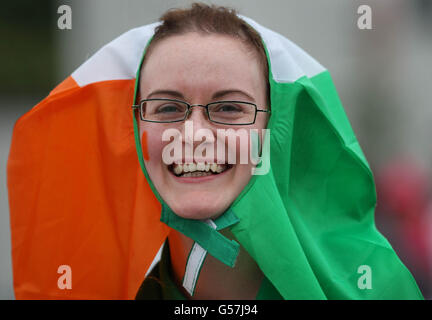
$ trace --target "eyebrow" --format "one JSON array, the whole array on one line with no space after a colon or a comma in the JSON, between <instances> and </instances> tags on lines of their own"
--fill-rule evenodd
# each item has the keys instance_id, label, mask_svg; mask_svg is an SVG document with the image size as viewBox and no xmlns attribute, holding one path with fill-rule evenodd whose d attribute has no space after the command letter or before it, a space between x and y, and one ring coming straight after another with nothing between
<instances>
[{"instance_id":1,"label":"eyebrow","mask_svg":"<svg viewBox=\"0 0 432 320\"><path fill-rule=\"evenodd\" d=\"M227 95L235 93L240 94L255 102L254 98L249 94L241 90L235 89L228 89L226 90L222 90L215 93L213 95L212 99L218 99L223 97Z\"/></svg>"},{"instance_id":2,"label":"eyebrow","mask_svg":"<svg viewBox=\"0 0 432 320\"><path fill-rule=\"evenodd\" d=\"M212 100L217 99L219 99L227 95L235 93L240 94L255 102L254 98L249 94L241 90L235 89L226 89L228 90L223 90L215 92L212 97ZM152 92L147 96L147 99L155 95L162 95L160 96L167 95L184 100L184 97L182 93L178 91L172 90L156 90Z\"/></svg>"},{"instance_id":3,"label":"eyebrow","mask_svg":"<svg viewBox=\"0 0 432 320\"><path fill-rule=\"evenodd\" d=\"M178 98L183 99L184 99L184 97L180 92L173 90L156 90L152 92L147 96L147 99L151 97L152 96L156 95L160 95L162 96L167 95Z\"/></svg>"}]
</instances>

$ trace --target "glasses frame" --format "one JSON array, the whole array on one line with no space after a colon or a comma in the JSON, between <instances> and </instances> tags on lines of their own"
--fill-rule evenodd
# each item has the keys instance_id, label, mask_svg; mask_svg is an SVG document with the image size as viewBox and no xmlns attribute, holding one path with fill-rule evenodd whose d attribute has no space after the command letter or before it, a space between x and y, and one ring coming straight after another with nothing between
<instances>
[{"instance_id":1,"label":"glasses frame","mask_svg":"<svg viewBox=\"0 0 432 320\"><path fill-rule=\"evenodd\" d=\"M157 123L171 123L182 122L186 120L190 114L193 107L201 107L205 108L207 117L209 121L214 123L226 125L232 125L236 126L241 125L251 125L255 123L258 112L265 112L270 114L271 112L270 110L262 109L258 109L257 105L253 103L249 102L234 100L225 100L212 102L205 105L199 104L190 104L184 101L176 99L162 98L151 98L147 99L144 99L140 101L138 105L132 105L132 109L139 109L140 119L143 121ZM220 104L221 103L241 103L250 105L255 107L255 112L253 121L249 123L227 123L216 121L211 119L209 112L209 106L216 104ZM160 121L144 119L143 114L143 104L149 101L168 101L182 103L188 106L183 119L168 121Z\"/></svg>"}]
</instances>

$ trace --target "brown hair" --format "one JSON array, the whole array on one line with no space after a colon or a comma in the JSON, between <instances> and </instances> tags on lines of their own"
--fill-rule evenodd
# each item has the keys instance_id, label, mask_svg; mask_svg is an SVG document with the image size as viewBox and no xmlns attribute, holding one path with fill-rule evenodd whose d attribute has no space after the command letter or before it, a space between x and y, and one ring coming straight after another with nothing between
<instances>
[{"instance_id":1,"label":"brown hair","mask_svg":"<svg viewBox=\"0 0 432 320\"><path fill-rule=\"evenodd\" d=\"M256 52L258 60L261 65L267 86L267 99L269 102L269 88L268 79L269 73L266 52L261 38L257 31L250 26L243 20L237 16L237 12L233 9L225 7L205 4L201 3L193 3L190 9L170 9L159 19L162 23L155 29L155 33L146 51L146 56L148 56L155 44L170 36L179 35L191 32L198 32L208 34L217 34L228 35L237 38ZM143 66L146 58L144 56Z\"/></svg>"}]
</instances>

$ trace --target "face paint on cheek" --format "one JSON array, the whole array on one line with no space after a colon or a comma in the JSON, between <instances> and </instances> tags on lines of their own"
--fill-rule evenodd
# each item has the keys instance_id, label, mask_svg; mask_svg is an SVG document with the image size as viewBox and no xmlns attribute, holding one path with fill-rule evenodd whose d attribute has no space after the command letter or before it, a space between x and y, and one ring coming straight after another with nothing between
<instances>
[{"instance_id":1,"label":"face paint on cheek","mask_svg":"<svg viewBox=\"0 0 432 320\"><path fill-rule=\"evenodd\" d=\"M148 146L147 139L147 132L145 131L144 130L142 134L142 138L141 142L143 158L147 161L149 160Z\"/></svg>"}]
</instances>

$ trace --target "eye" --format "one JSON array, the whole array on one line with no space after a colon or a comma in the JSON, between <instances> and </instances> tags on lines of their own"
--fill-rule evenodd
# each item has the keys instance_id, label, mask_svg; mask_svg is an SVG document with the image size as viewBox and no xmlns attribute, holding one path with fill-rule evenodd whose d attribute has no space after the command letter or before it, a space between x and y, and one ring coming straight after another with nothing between
<instances>
[{"instance_id":1,"label":"eye","mask_svg":"<svg viewBox=\"0 0 432 320\"><path fill-rule=\"evenodd\" d=\"M185 107L180 105L174 104L170 103L172 104L166 104L158 107L156 111L156 113L173 113L184 112L185 108Z\"/></svg>"},{"instance_id":2,"label":"eye","mask_svg":"<svg viewBox=\"0 0 432 320\"><path fill-rule=\"evenodd\" d=\"M234 112L241 112L242 110L242 108L233 104L220 104L212 111L217 112L225 112L229 113Z\"/></svg>"}]
</instances>

